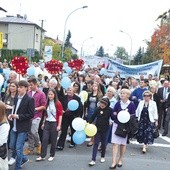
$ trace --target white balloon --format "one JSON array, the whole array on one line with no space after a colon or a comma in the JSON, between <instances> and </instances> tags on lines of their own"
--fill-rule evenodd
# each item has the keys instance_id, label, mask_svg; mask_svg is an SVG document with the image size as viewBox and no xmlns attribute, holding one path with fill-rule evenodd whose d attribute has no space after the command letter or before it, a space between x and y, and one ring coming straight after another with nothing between
<instances>
[{"instance_id":1,"label":"white balloon","mask_svg":"<svg viewBox=\"0 0 170 170\"><path fill-rule=\"evenodd\" d=\"M34 77L35 76L37 78L39 74L43 74L43 72L39 67L35 67Z\"/></svg>"},{"instance_id":2,"label":"white balloon","mask_svg":"<svg viewBox=\"0 0 170 170\"><path fill-rule=\"evenodd\" d=\"M117 116L119 122L123 123L127 123L130 119L130 115L128 111L124 110L123 110L119 112Z\"/></svg>"},{"instance_id":3,"label":"white balloon","mask_svg":"<svg viewBox=\"0 0 170 170\"><path fill-rule=\"evenodd\" d=\"M4 77L0 74L0 87L3 85L4 81Z\"/></svg>"},{"instance_id":4,"label":"white balloon","mask_svg":"<svg viewBox=\"0 0 170 170\"><path fill-rule=\"evenodd\" d=\"M75 131L80 131L84 130L86 122L81 118L77 117L79 118L75 118L72 122L72 125L73 129L77 130Z\"/></svg>"}]
</instances>

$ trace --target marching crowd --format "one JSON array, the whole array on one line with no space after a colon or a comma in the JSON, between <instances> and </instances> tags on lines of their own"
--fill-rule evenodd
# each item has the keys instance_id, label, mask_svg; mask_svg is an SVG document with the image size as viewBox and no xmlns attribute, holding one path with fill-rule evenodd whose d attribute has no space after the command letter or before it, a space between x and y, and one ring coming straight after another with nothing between
<instances>
[{"instance_id":1,"label":"marching crowd","mask_svg":"<svg viewBox=\"0 0 170 170\"><path fill-rule=\"evenodd\" d=\"M91 123L95 124L97 128L97 132L95 136L91 137L87 147L93 146L91 160L88 165L93 167L96 163L97 150L101 150L101 163L105 163L105 152L108 142L113 144L112 164L109 169L115 169L123 166L123 159L127 144L130 138L134 137L138 142L143 144L142 153L146 153L148 145L154 143L154 135L155 129L164 129L162 136L168 135L168 126L170 119L170 84L168 79L160 79L149 74L147 78L142 75L137 79L130 77L123 80L117 71L112 78L100 74L100 68L93 68L87 67L83 72L74 70L68 75L72 83L69 88L64 89L61 83L62 73L53 75L49 77L39 73L38 77L33 76L29 77L25 76L23 80L17 80L17 73L12 70L9 75L9 79L1 86L0 117L0 170L7 170L9 166L15 164L15 170L20 170L25 163L29 161L27 155L32 155L35 153L39 155L36 159L36 161L46 160L48 143L50 143L50 155L47 161L54 161L56 150L64 150L66 138L69 133L71 137L69 148L74 148L76 145L72 137L75 131L72 126L72 122L75 118L80 117ZM118 114L122 111L127 111L130 115L130 120L126 123L119 122ZM78 108L75 110L68 110L68 102L75 99L78 103ZM133 132L134 128L129 130L129 123L132 117L138 126L138 130ZM26 140L28 143L28 147L24 147ZM84 91L89 95L84 97ZM120 149L120 154L117 153Z\"/></svg>"}]
</instances>

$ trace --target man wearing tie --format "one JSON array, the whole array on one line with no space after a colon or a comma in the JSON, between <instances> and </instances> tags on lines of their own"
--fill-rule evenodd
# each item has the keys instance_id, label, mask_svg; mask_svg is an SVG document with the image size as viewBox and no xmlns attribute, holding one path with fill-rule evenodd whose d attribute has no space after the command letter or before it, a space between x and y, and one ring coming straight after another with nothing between
<instances>
[{"instance_id":1,"label":"man wearing tie","mask_svg":"<svg viewBox=\"0 0 170 170\"><path fill-rule=\"evenodd\" d=\"M33 98L28 96L27 92L29 84L24 80L22 80L18 82L18 95L14 100L14 109L13 113L8 116L8 119L12 121L13 121L13 126L10 132L10 144L9 146L12 151L12 159L11 157L10 161L12 160L14 164L16 161L15 168L17 170L21 170L22 165L27 162L28 162L28 158L24 155L23 154L23 149L26 137L30 127L31 119L33 118L34 114L34 100Z\"/></svg>"},{"instance_id":2,"label":"man wearing tie","mask_svg":"<svg viewBox=\"0 0 170 170\"><path fill-rule=\"evenodd\" d=\"M163 128L164 128L165 119L166 115L166 102L167 96L170 91L169 83L168 80L165 80L163 84L163 85L164 86L159 88L157 93L159 97L160 105L160 107L158 109L158 127L160 130L162 124Z\"/></svg>"}]
</instances>

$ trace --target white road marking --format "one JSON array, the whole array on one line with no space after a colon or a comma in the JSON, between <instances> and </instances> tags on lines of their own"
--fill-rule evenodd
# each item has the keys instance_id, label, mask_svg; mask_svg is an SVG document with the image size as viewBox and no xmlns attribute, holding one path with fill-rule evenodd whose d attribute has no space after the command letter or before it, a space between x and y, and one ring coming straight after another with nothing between
<instances>
[{"instance_id":1,"label":"white road marking","mask_svg":"<svg viewBox=\"0 0 170 170\"><path fill-rule=\"evenodd\" d=\"M148 146L152 146L155 147L153 146L158 147L165 147L170 148L170 144L154 143L151 145ZM164 140L169 143L170 143L170 138L166 136L162 136L162 134L160 134L159 138L163 139ZM132 144L143 145L143 144L138 143L135 139L133 142L133 140L129 142Z\"/></svg>"},{"instance_id":2,"label":"white road marking","mask_svg":"<svg viewBox=\"0 0 170 170\"><path fill-rule=\"evenodd\" d=\"M154 143L151 145L148 146L157 147L161 147L170 148L170 144L155 143ZM164 140L169 143L170 143L170 138L166 136L162 136L162 134L160 134L159 138L163 139ZM130 140L131 145L132 144L139 145L144 145L139 143L135 140ZM68 134L66 140L71 140L71 138ZM90 140L90 138L86 138L86 140L84 141L89 142Z\"/></svg>"},{"instance_id":3,"label":"white road marking","mask_svg":"<svg viewBox=\"0 0 170 170\"><path fill-rule=\"evenodd\" d=\"M162 135L161 133L159 137L169 143L170 143L170 138L166 136L162 136Z\"/></svg>"},{"instance_id":4,"label":"white road marking","mask_svg":"<svg viewBox=\"0 0 170 170\"><path fill-rule=\"evenodd\" d=\"M158 143L154 143L151 145L148 146L157 147L163 147L170 148L170 144L164 144ZM144 144L141 144L136 141L130 141L131 144L142 145Z\"/></svg>"}]
</instances>

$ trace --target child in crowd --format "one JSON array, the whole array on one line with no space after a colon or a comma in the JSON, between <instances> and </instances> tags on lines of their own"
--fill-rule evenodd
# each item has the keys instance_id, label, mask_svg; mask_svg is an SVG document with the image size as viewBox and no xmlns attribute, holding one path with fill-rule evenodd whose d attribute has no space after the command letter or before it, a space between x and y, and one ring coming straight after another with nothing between
<instances>
[{"instance_id":1,"label":"child in crowd","mask_svg":"<svg viewBox=\"0 0 170 170\"><path fill-rule=\"evenodd\" d=\"M94 166L95 164L97 153L98 148L100 141L101 143L101 158L100 162L102 163L105 162L105 158L106 142L109 126L109 122L110 116L112 113L112 109L109 107L110 103L108 98L102 98L99 103L99 106L95 109L94 113L91 118L90 117L89 123L92 123L95 119L95 124L97 128L97 132L95 136L94 137L94 143L92 155L92 159L89 163L90 166Z\"/></svg>"}]
</instances>

